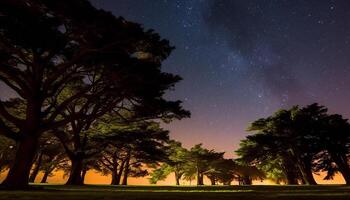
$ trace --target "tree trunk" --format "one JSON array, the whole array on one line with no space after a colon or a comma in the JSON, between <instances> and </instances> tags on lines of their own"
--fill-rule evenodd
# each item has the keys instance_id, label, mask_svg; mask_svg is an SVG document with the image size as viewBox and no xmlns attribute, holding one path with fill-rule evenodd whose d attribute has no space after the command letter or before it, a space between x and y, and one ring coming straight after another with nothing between
<instances>
[{"instance_id":1,"label":"tree trunk","mask_svg":"<svg viewBox=\"0 0 350 200\"><path fill-rule=\"evenodd\" d=\"M286 169L288 168L284 169L284 173L286 177L287 181L286 179L286 184L289 185L298 185L298 179L295 173L295 170L291 169Z\"/></svg>"},{"instance_id":2,"label":"tree trunk","mask_svg":"<svg viewBox=\"0 0 350 200\"><path fill-rule=\"evenodd\" d=\"M178 178L176 178L176 185L179 186L180 184L180 179Z\"/></svg>"},{"instance_id":3,"label":"tree trunk","mask_svg":"<svg viewBox=\"0 0 350 200\"><path fill-rule=\"evenodd\" d=\"M179 186L180 184L180 178L181 176L176 172L175 171L175 175L176 185Z\"/></svg>"},{"instance_id":4,"label":"tree trunk","mask_svg":"<svg viewBox=\"0 0 350 200\"><path fill-rule=\"evenodd\" d=\"M210 178L211 184L212 185L216 185L216 183L215 178Z\"/></svg>"},{"instance_id":5,"label":"tree trunk","mask_svg":"<svg viewBox=\"0 0 350 200\"><path fill-rule=\"evenodd\" d=\"M127 185L128 184L127 180L128 178L129 168L125 168L124 174L123 178L122 185Z\"/></svg>"},{"instance_id":6,"label":"tree trunk","mask_svg":"<svg viewBox=\"0 0 350 200\"><path fill-rule=\"evenodd\" d=\"M298 185L298 175L297 175L295 170L294 167L295 166L294 163L291 163L291 158L284 156L282 159L282 164L283 172L286 177L286 184L289 185Z\"/></svg>"},{"instance_id":7,"label":"tree trunk","mask_svg":"<svg viewBox=\"0 0 350 200\"><path fill-rule=\"evenodd\" d=\"M82 171L82 176L81 174L82 180L83 185L85 180L85 179L87 171L87 170L85 167Z\"/></svg>"},{"instance_id":8,"label":"tree trunk","mask_svg":"<svg viewBox=\"0 0 350 200\"><path fill-rule=\"evenodd\" d=\"M245 185L252 185L252 181L251 177L247 176L244 176L242 179L242 184Z\"/></svg>"},{"instance_id":9,"label":"tree trunk","mask_svg":"<svg viewBox=\"0 0 350 200\"><path fill-rule=\"evenodd\" d=\"M243 180L241 176L238 176L238 181L240 186L243 185Z\"/></svg>"},{"instance_id":10,"label":"tree trunk","mask_svg":"<svg viewBox=\"0 0 350 200\"><path fill-rule=\"evenodd\" d=\"M124 175L122 183L122 185L127 185L127 181L130 168L130 164L129 166L130 160L130 156L128 156L125 163Z\"/></svg>"},{"instance_id":11,"label":"tree trunk","mask_svg":"<svg viewBox=\"0 0 350 200\"><path fill-rule=\"evenodd\" d=\"M331 155L334 161L338 167L346 183L346 185L350 185L350 167L347 160L346 155L339 155L339 153L332 153Z\"/></svg>"},{"instance_id":12,"label":"tree trunk","mask_svg":"<svg viewBox=\"0 0 350 200\"><path fill-rule=\"evenodd\" d=\"M121 168L119 172L118 169L113 170L112 174L112 178L111 185L120 185L121 176L122 174L123 168Z\"/></svg>"},{"instance_id":13,"label":"tree trunk","mask_svg":"<svg viewBox=\"0 0 350 200\"><path fill-rule=\"evenodd\" d=\"M311 169L307 169L306 172L307 184L310 185L317 185L317 183L314 178L313 175L313 174Z\"/></svg>"},{"instance_id":14,"label":"tree trunk","mask_svg":"<svg viewBox=\"0 0 350 200\"><path fill-rule=\"evenodd\" d=\"M298 169L299 169L303 179L304 180L306 185L318 185L313 177L311 165L311 160L306 157L302 158L300 157L301 153L296 153L294 152L298 152L293 149L291 149L291 154L292 156L295 160L297 167L298 165Z\"/></svg>"},{"instance_id":15,"label":"tree trunk","mask_svg":"<svg viewBox=\"0 0 350 200\"><path fill-rule=\"evenodd\" d=\"M293 176L295 175L292 175L288 173L289 174L286 174L287 181L286 179L287 182L285 183L288 185L298 185L298 180Z\"/></svg>"},{"instance_id":16,"label":"tree trunk","mask_svg":"<svg viewBox=\"0 0 350 200\"><path fill-rule=\"evenodd\" d=\"M13 165L12 165L6 178L3 182L2 185L9 188L14 189L22 189L28 187L29 176L30 172L32 166L36 151L38 142L38 137L37 137L32 134L31 135L27 134L18 144L18 146L16 154Z\"/></svg>"},{"instance_id":17,"label":"tree trunk","mask_svg":"<svg viewBox=\"0 0 350 200\"><path fill-rule=\"evenodd\" d=\"M120 185L120 182L122 174L124 170L125 160L123 160L119 167L119 171L118 168L118 161L115 157L114 161L113 159L114 165L112 173L112 178L111 185Z\"/></svg>"},{"instance_id":18,"label":"tree trunk","mask_svg":"<svg viewBox=\"0 0 350 200\"><path fill-rule=\"evenodd\" d=\"M68 181L67 180L66 185L83 185L82 173L83 167L83 159L79 157L73 157L75 158L71 158L71 163L72 163L70 175Z\"/></svg>"},{"instance_id":19,"label":"tree trunk","mask_svg":"<svg viewBox=\"0 0 350 200\"><path fill-rule=\"evenodd\" d=\"M312 170L305 166L304 165L303 163L298 163L298 167L302 175L303 180L306 185L317 185L317 184L313 176L312 171Z\"/></svg>"},{"instance_id":20,"label":"tree trunk","mask_svg":"<svg viewBox=\"0 0 350 200\"><path fill-rule=\"evenodd\" d=\"M47 183L47 179L49 175L51 172L50 170L45 170L44 174L42 178L41 183Z\"/></svg>"},{"instance_id":21,"label":"tree trunk","mask_svg":"<svg viewBox=\"0 0 350 200\"><path fill-rule=\"evenodd\" d=\"M33 170L29 178L29 182L34 183L37 176L40 170L41 165L42 161L42 157L43 155L40 151L37 159L37 161Z\"/></svg>"},{"instance_id":22,"label":"tree trunk","mask_svg":"<svg viewBox=\"0 0 350 200\"><path fill-rule=\"evenodd\" d=\"M112 175L111 185L119 185L120 183L120 177L118 182L118 174L115 170L114 172L113 170Z\"/></svg>"},{"instance_id":23,"label":"tree trunk","mask_svg":"<svg viewBox=\"0 0 350 200\"><path fill-rule=\"evenodd\" d=\"M199 171L197 168L197 185L204 185L203 180L203 176Z\"/></svg>"}]
</instances>

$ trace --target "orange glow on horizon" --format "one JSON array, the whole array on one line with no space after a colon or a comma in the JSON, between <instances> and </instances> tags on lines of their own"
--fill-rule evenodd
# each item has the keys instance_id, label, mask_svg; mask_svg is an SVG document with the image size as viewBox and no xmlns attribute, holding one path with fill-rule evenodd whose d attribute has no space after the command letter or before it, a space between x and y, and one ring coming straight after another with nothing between
<instances>
[{"instance_id":1,"label":"orange glow on horizon","mask_svg":"<svg viewBox=\"0 0 350 200\"><path fill-rule=\"evenodd\" d=\"M111 180L111 175L104 176L94 171L88 171L85 178L85 184L110 184ZM323 172L318 175L314 174L315 181L319 184L345 184L343 177L339 174L336 175L333 180L323 180L324 175L325 177L325 172ZM68 177L63 177L63 171L56 171L54 176L48 178L48 183L59 184L64 184ZM138 178L132 178L132 177L128 179L128 185L151 185L148 181L148 177ZM170 174L164 181L159 181L156 185L175 185L174 175ZM261 181L257 180L252 182L255 185L275 185L274 181L268 180ZM195 185L197 181L193 180L192 182L186 181L181 180L181 185ZM43 175L41 172L36 178L36 182L40 182ZM7 173L0 173L0 182L5 178ZM204 182L206 185L210 185L209 179L205 179ZM238 181L233 181L231 185L238 185Z\"/></svg>"}]
</instances>

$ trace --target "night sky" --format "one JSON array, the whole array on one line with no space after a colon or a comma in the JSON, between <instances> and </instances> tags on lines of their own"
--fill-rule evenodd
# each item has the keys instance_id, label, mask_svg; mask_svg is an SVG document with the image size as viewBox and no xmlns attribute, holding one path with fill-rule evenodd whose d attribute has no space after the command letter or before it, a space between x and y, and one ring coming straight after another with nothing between
<instances>
[{"instance_id":1,"label":"night sky","mask_svg":"<svg viewBox=\"0 0 350 200\"><path fill-rule=\"evenodd\" d=\"M184 106L192 112L192 118L175 122L167 126L171 131L171 137L182 141L187 147L202 142L207 147L226 152L231 155L241 139L246 135L245 128L254 120L271 114L279 108L288 108L293 105L304 105L317 102L326 106L333 112L343 114L346 118L350 116L350 1L345 0L177 0L92 0L95 6L110 11L117 16L143 24L146 29L153 28L163 37L169 40L177 48L164 64L164 70L181 75L184 79L168 97L185 101Z\"/></svg>"},{"instance_id":2,"label":"night sky","mask_svg":"<svg viewBox=\"0 0 350 200\"><path fill-rule=\"evenodd\" d=\"M188 147L201 142L207 147L226 152L231 155L241 139L246 135L245 128L255 119L268 116L280 108L288 108L294 104L304 105L315 102L325 105L333 112L343 114L346 118L350 118L350 1L346 0L180 0L90 0L96 7L111 11L115 16L123 16L125 19L143 24L145 29L154 29L164 38L168 39L177 48L163 64L163 70L181 75L184 79L174 90L168 94L168 98L183 100L185 108L192 112L192 118L174 122L167 126L171 131L171 137L181 141ZM0 88L2 96L10 95L8 91Z\"/></svg>"}]
</instances>

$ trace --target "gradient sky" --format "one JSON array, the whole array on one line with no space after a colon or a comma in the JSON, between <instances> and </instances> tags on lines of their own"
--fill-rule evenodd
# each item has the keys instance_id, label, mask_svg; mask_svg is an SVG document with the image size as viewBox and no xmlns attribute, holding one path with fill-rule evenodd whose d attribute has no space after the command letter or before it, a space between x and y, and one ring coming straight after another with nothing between
<instances>
[{"instance_id":1,"label":"gradient sky","mask_svg":"<svg viewBox=\"0 0 350 200\"><path fill-rule=\"evenodd\" d=\"M184 100L184 106L192 112L192 118L176 122L166 126L171 130L171 136L183 142L187 147L202 142L207 147L226 152L231 155L241 139L246 135L245 129L249 123L260 117L268 116L280 108L287 108L293 105L304 105L315 102L325 105L333 112L343 114L346 118L350 118L350 19L350 1L346 0L90 0L96 7L111 11L114 15L143 24L146 29L153 29L177 48L164 64L164 70L181 75L185 79L176 86L176 90L169 94L169 98Z\"/></svg>"},{"instance_id":2,"label":"gradient sky","mask_svg":"<svg viewBox=\"0 0 350 200\"><path fill-rule=\"evenodd\" d=\"M213 148L218 151L225 151L229 157L234 156L233 152L238 146L239 142L246 134L245 129L253 120L270 115L279 108L288 108L295 104L304 105L317 102L328 107L332 113L339 113L350 119L350 0L90 0L97 7L110 11L117 16L123 16L125 19L143 24L145 29L153 29L176 46L176 51L164 62L163 70L181 75L184 79L175 89L168 94L168 98L183 100L185 108L192 112L192 118L176 121L164 127L171 129L171 137L180 141L187 147L200 143L209 148ZM14 93L7 89L0 82L0 98L11 97ZM108 183L109 179L92 174L87 178L102 183ZM139 183L148 183L145 179L132 182ZM55 176L58 182L62 182L61 176Z\"/></svg>"},{"instance_id":3,"label":"gradient sky","mask_svg":"<svg viewBox=\"0 0 350 200\"><path fill-rule=\"evenodd\" d=\"M246 135L245 129L249 123L261 117L266 117L280 108L287 108L295 104L304 105L315 102L325 105L333 112L343 114L346 118L350 117L350 46L350 1L346 0L90 0L96 7L111 11L115 16L123 16L125 19L143 24L145 29L154 29L164 38L168 39L177 48L164 63L163 70L181 75L184 79L168 96L172 99L184 100L184 107L192 112L192 117L166 125L171 131L171 137L181 141L187 148L199 142L210 148L214 148L219 151L226 151L230 157L242 138ZM0 84L0 99L12 95L11 91L7 90Z\"/></svg>"}]
</instances>

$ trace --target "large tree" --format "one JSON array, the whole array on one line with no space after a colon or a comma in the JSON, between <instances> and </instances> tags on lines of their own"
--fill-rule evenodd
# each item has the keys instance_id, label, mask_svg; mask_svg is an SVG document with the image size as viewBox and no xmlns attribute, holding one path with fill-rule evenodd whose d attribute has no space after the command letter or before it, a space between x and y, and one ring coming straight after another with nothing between
<instances>
[{"instance_id":1,"label":"large tree","mask_svg":"<svg viewBox=\"0 0 350 200\"><path fill-rule=\"evenodd\" d=\"M271 134L267 133L258 133L256 134L250 135L240 142L240 148L235 152L239 157L237 161L243 165L248 165L255 166L264 171L267 177L276 180L282 181L288 184L298 184L299 177L299 171L296 166L291 156L286 150L285 146L279 138ZM282 172L282 174L279 173Z\"/></svg>"},{"instance_id":2,"label":"large tree","mask_svg":"<svg viewBox=\"0 0 350 200\"><path fill-rule=\"evenodd\" d=\"M295 184L300 180L299 182L307 184L316 184L312 174L315 172L324 171L328 172L326 179L332 178L337 171L341 172L347 184L350 184L350 174L348 160L349 150L350 126L346 119L339 115L329 115L326 108L317 104L313 104L300 108L296 106L288 110L280 110L273 115L265 119L260 119L254 122L248 130L258 132L249 136L241 142L241 147L237 152L246 163L253 164L269 173L273 177L279 176L283 179L281 171L288 184Z\"/></svg>"},{"instance_id":3,"label":"large tree","mask_svg":"<svg viewBox=\"0 0 350 200\"><path fill-rule=\"evenodd\" d=\"M300 111L298 107L294 107L289 110L281 110L277 112L272 116L268 118L259 120L253 123L249 130L252 131L258 131L264 137L271 137L275 143L267 140L264 141L271 145L267 145L272 149L269 151L275 151L278 155L282 155L282 158L286 160L290 159L292 160L302 176L306 184L316 184L316 183L313 177L312 171L314 155L316 154L315 145L311 136L306 127L309 125L309 122L303 121L300 115Z\"/></svg>"},{"instance_id":4,"label":"large tree","mask_svg":"<svg viewBox=\"0 0 350 200\"><path fill-rule=\"evenodd\" d=\"M341 115L337 114L328 114L327 111L328 111L326 107L317 104L313 104L306 107L301 110L304 116L303 118L307 117L313 119L313 123L314 127L310 131L314 140L317 144L319 153L316 155L315 162L315 167L317 171L327 171L328 173L325 179L331 179L336 172L340 172L344 178L346 184L350 184L350 167L349 163L350 147L350 125L347 119L344 119Z\"/></svg>"},{"instance_id":5,"label":"large tree","mask_svg":"<svg viewBox=\"0 0 350 200\"><path fill-rule=\"evenodd\" d=\"M5 108L4 102L0 101L0 133L19 142L15 160L3 185L16 188L26 187L28 183L28 176L38 143L38 139L43 132L53 130L66 125L76 119L90 119L91 115L80 112L71 115L67 115L68 110L82 99L86 102L94 102L103 99L112 111L116 105L134 104L138 106L146 103L150 105L172 105L179 109L180 102L167 102L162 97L165 90L174 85L181 78L160 71L160 62L167 57L173 48L166 40L162 40L157 34L150 31L144 31L140 25L129 22L121 18L116 18L111 14L102 10L98 10L91 6L89 2L84 0L73 1L67 0L6 0L0 2L0 80L17 93L17 96L23 100L25 107L25 117L19 117L12 114ZM75 90L67 95L62 92L79 82L79 90ZM144 107L140 106L140 110L147 112Z\"/></svg>"}]
</instances>

